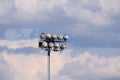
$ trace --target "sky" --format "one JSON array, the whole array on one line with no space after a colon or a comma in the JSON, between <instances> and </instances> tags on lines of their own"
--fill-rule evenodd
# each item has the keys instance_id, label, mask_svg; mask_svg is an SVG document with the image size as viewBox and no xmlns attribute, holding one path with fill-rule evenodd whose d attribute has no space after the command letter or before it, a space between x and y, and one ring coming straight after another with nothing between
<instances>
[{"instance_id":1,"label":"sky","mask_svg":"<svg viewBox=\"0 0 120 80\"><path fill-rule=\"evenodd\" d=\"M47 52L38 48L38 44L40 33L44 32L45 33L68 34L70 38L67 43L67 49L61 52L51 52L51 80L120 80L120 4L120 0L0 0L0 80L47 80Z\"/></svg>"}]
</instances>

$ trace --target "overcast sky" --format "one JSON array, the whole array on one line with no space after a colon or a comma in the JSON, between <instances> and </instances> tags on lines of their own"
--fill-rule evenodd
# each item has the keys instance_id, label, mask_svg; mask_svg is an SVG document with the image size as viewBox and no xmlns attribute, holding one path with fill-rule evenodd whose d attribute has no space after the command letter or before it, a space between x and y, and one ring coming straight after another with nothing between
<instances>
[{"instance_id":1,"label":"overcast sky","mask_svg":"<svg viewBox=\"0 0 120 80\"><path fill-rule=\"evenodd\" d=\"M46 53L38 48L38 44L39 36L41 32L49 33L65 34L69 34L70 38L67 43L67 49L59 54L52 52L51 69L51 76L52 80L120 80L120 0L0 0L0 80L47 80L47 58Z\"/></svg>"}]
</instances>

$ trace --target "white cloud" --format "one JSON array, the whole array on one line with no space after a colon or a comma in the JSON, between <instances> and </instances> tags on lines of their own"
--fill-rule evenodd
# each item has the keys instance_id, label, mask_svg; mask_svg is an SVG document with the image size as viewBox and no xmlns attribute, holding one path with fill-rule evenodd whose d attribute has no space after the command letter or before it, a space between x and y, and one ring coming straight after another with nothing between
<instances>
[{"instance_id":1,"label":"white cloud","mask_svg":"<svg viewBox=\"0 0 120 80\"><path fill-rule=\"evenodd\" d=\"M19 9L20 12L24 12L33 13L37 11L37 4L38 0L15 0L15 5L18 11Z\"/></svg>"},{"instance_id":2,"label":"white cloud","mask_svg":"<svg viewBox=\"0 0 120 80\"><path fill-rule=\"evenodd\" d=\"M22 80L20 79L25 80L27 79L32 80L38 80L40 79L45 80L45 79L47 76L47 56L40 55L37 53L36 55L36 53L28 55L24 55L23 53L23 55L19 54L18 55L14 54L7 54L6 52L2 52L0 55L1 55L4 61L4 62L8 63L8 65L1 64L3 62L0 62L1 66L2 65L2 66L11 67L10 70L8 67L7 69L11 71L12 68L13 75L11 76L14 78L10 79L8 80ZM51 75L53 76L57 76L60 69L62 68L66 61L64 61L68 59L64 58L66 56L64 55L55 54L53 55L52 53L51 58ZM0 68L1 71L0 72L3 70ZM3 75L7 75L7 71L6 74ZM56 59L57 56L57 61ZM7 80L9 79L4 79ZM0 78L1 80L1 76Z\"/></svg>"},{"instance_id":3,"label":"white cloud","mask_svg":"<svg viewBox=\"0 0 120 80\"><path fill-rule=\"evenodd\" d=\"M69 0L15 0L7 1L9 0L4 1L0 0L1 3L0 8L0 16L4 16L3 15L7 16L9 14L10 17L14 17L13 19L31 21L37 20L35 19L42 21L51 20L51 15L49 14L54 14L56 6L58 6L65 12L67 17L71 17L77 19L81 22L86 23L91 23L97 25L104 25L109 24L113 21L112 19L112 15L119 15L120 11L120 4L119 6L120 1L118 0L100 0L77 0L73 1ZM59 15L61 15L60 12ZM2 20L4 20L3 18Z\"/></svg>"},{"instance_id":4,"label":"white cloud","mask_svg":"<svg viewBox=\"0 0 120 80\"><path fill-rule=\"evenodd\" d=\"M120 4L119 6L120 2L119 0L113 0L115 1L111 0L107 1L109 0L100 0L100 5L103 12L111 15L117 15L115 14L119 15L120 11Z\"/></svg>"},{"instance_id":5,"label":"white cloud","mask_svg":"<svg viewBox=\"0 0 120 80\"><path fill-rule=\"evenodd\" d=\"M111 19L111 14L114 15L119 14L120 12L120 7L119 5L120 1L118 0L112 1L114 0L107 1L109 0L78 0L74 1L68 1L63 7L67 14L69 16L78 18L79 20L83 22L92 23L96 25L103 25L110 24L112 20Z\"/></svg>"},{"instance_id":6,"label":"white cloud","mask_svg":"<svg viewBox=\"0 0 120 80\"><path fill-rule=\"evenodd\" d=\"M56 0L15 0L15 7L17 10L16 11L18 19L27 20L27 21L36 20L36 19L42 22L43 21L45 20L46 22L48 20L50 16L49 17L49 13L53 13L54 6L58 3L57 2Z\"/></svg>"},{"instance_id":7,"label":"white cloud","mask_svg":"<svg viewBox=\"0 0 120 80\"><path fill-rule=\"evenodd\" d=\"M96 55L92 55L92 54L88 52L84 52L84 53L79 55L75 57L71 57L71 51L69 50L65 50L67 51L63 51L62 55L61 55L57 53L52 52L51 57L51 79L54 80L80 80L78 79L87 80L115 80L113 79L119 80L120 78L120 56L112 57L100 57ZM0 80L1 78L1 73L3 70L7 70L4 75L2 73L2 76L6 77L7 74L7 77L11 77L11 79L4 78L6 79L3 80L28 80L26 79L33 80L38 80L40 79L45 80L47 76L47 56L43 55L39 55L38 53L33 53L28 55L22 54L9 54L4 51L0 55L1 58L0 63L1 66L4 66L4 68L0 67ZM5 64L3 63L7 63L7 65ZM43 54L45 53L40 53ZM9 75L10 74L12 75Z\"/></svg>"},{"instance_id":8,"label":"white cloud","mask_svg":"<svg viewBox=\"0 0 120 80\"><path fill-rule=\"evenodd\" d=\"M120 79L120 65L119 61L120 63L119 59L120 61L120 56L116 57L107 57L109 58L104 57L100 57L96 55L92 55L88 52L85 52L85 53L77 57L72 60L74 62L67 63L64 68L61 72L61 74L65 76L65 75L71 78L71 80L77 80L81 79L86 80L109 80L118 79L116 80Z\"/></svg>"},{"instance_id":9,"label":"white cloud","mask_svg":"<svg viewBox=\"0 0 120 80\"><path fill-rule=\"evenodd\" d=\"M20 40L14 41L4 40L0 40L0 46L2 46L12 49L22 48L29 47L38 48L38 43L39 43L38 39L33 39L29 40L30 39L26 40Z\"/></svg>"}]
</instances>

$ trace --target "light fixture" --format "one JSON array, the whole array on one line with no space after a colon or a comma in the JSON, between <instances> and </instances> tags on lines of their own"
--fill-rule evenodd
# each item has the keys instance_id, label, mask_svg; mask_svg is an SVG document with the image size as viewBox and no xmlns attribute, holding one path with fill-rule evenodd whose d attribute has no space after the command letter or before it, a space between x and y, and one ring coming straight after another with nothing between
<instances>
[{"instance_id":1,"label":"light fixture","mask_svg":"<svg viewBox=\"0 0 120 80\"><path fill-rule=\"evenodd\" d=\"M48 43L47 42L43 42L42 45L42 47L46 48L48 45Z\"/></svg>"},{"instance_id":2,"label":"light fixture","mask_svg":"<svg viewBox=\"0 0 120 80\"><path fill-rule=\"evenodd\" d=\"M46 33L48 34L42 33L41 32L40 39L41 41L39 43L39 47L44 50L48 51L48 80L50 80L50 53L51 49L53 51L63 51L66 47L66 45L64 43L68 40L69 36L68 35L64 35L64 36L61 34L58 35L54 34Z\"/></svg>"},{"instance_id":3,"label":"light fixture","mask_svg":"<svg viewBox=\"0 0 120 80\"><path fill-rule=\"evenodd\" d=\"M55 42L54 45L55 48L59 48L60 47L59 43Z\"/></svg>"},{"instance_id":4,"label":"light fixture","mask_svg":"<svg viewBox=\"0 0 120 80\"><path fill-rule=\"evenodd\" d=\"M52 34L48 33L46 35L48 39L51 39L51 35Z\"/></svg>"},{"instance_id":5,"label":"light fixture","mask_svg":"<svg viewBox=\"0 0 120 80\"><path fill-rule=\"evenodd\" d=\"M45 33L41 33L40 37L43 39L47 38L46 37L46 34Z\"/></svg>"},{"instance_id":6,"label":"light fixture","mask_svg":"<svg viewBox=\"0 0 120 80\"><path fill-rule=\"evenodd\" d=\"M68 40L69 37L66 33L63 38L65 39L63 40Z\"/></svg>"},{"instance_id":7,"label":"light fixture","mask_svg":"<svg viewBox=\"0 0 120 80\"><path fill-rule=\"evenodd\" d=\"M56 33L55 35L54 33L52 36L53 39L56 39L57 37Z\"/></svg>"},{"instance_id":8,"label":"light fixture","mask_svg":"<svg viewBox=\"0 0 120 80\"><path fill-rule=\"evenodd\" d=\"M50 49L51 48L55 47L54 46L54 45L51 41L49 44Z\"/></svg>"},{"instance_id":9,"label":"light fixture","mask_svg":"<svg viewBox=\"0 0 120 80\"><path fill-rule=\"evenodd\" d=\"M62 50L66 48L66 45L64 44L63 43L60 47Z\"/></svg>"},{"instance_id":10,"label":"light fixture","mask_svg":"<svg viewBox=\"0 0 120 80\"><path fill-rule=\"evenodd\" d=\"M62 40L63 39L63 35L61 34L59 34L58 37L59 40Z\"/></svg>"}]
</instances>

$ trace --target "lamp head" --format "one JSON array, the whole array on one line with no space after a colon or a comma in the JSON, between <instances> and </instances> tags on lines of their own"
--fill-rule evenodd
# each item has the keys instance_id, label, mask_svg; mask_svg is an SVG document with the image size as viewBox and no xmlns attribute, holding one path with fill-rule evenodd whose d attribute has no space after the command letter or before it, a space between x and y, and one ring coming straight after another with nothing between
<instances>
[{"instance_id":1,"label":"lamp head","mask_svg":"<svg viewBox=\"0 0 120 80\"><path fill-rule=\"evenodd\" d=\"M55 35L54 33L52 36L53 39L56 39L57 37L56 33Z\"/></svg>"},{"instance_id":2,"label":"lamp head","mask_svg":"<svg viewBox=\"0 0 120 80\"><path fill-rule=\"evenodd\" d=\"M48 45L48 43L47 42L43 42L42 45L42 47L46 48Z\"/></svg>"},{"instance_id":3,"label":"lamp head","mask_svg":"<svg viewBox=\"0 0 120 80\"><path fill-rule=\"evenodd\" d=\"M42 39L46 39L46 34L45 33L41 33L40 38Z\"/></svg>"},{"instance_id":4,"label":"lamp head","mask_svg":"<svg viewBox=\"0 0 120 80\"><path fill-rule=\"evenodd\" d=\"M59 34L58 37L59 40L62 40L63 39L63 35L61 34Z\"/></svg>"},{"instance_id":5,"label":"lamp head","mask_svg":"<svg viewBox=\"0 0 120 80\"><path fill-rule=\"evenodd\" d=\"M55 47L54 46L54 45L51 41L49 44L50 49L51 48Z\"/></svg>"},{"instance_id":6,"label":"lamp head","mask_svg":"<svg viewBox=\"0 0 120 80\"><path fill-rule=\"evenodd\" d=\"M66 42L68 40L69 36L65 34L64 36L61 34L58 35L54 34L46 33L48 34L43 33L42 32L40 36L41 40L39 43L39 47L46 50L50 49L54 51L61 51L65 49L66 47L67 46L63 43Z\"/></svg>"},{"instance_id":7,"label":"lamp head","mask_svg":"<svg viewBox=\"0 0 120 80\"><path fill-rule=\"evenodd\" d=\"M68 40L69 38L69 37L66 33L63 38L65 39L63 40Z\"/></svg>"},{"instance_id":8,"label":"lamp head","mask_svg":"<svg viewBox=\"0 0 120 80\"><path fill-rule=\"evenodd\" d=\"M46 35L48 39L51 39L51 35L52 34L48 33Z\"/></svg>"},{"instance_id":9,"label":"lamp head","mask_svg":"<svg viewBox=\"0 0 120 80\"><path fill-rule=\"evenodd\" d=\"M55 41L54 46L55 48L59 48L60 47L59 43L56 43Z\"/></svg>"},{"instance_id":10,"label":"lamp head","mask_svg":"<svg viewBox=\"0 0 120 80\"><path fill-rule=\"evenodd\" d=\"M62 50L66 48L66 45L64 44L63 43L60 47Z\"/></svg>"}]
</instances>

